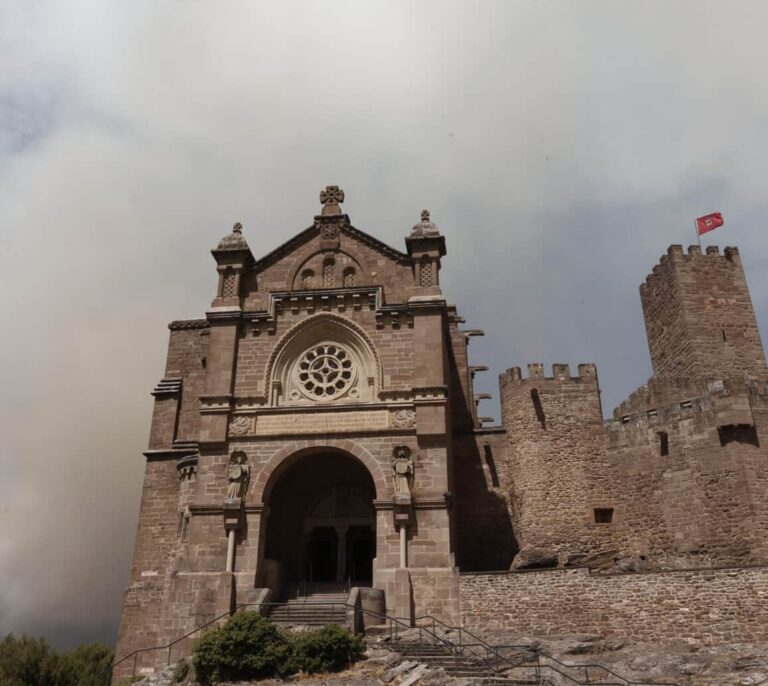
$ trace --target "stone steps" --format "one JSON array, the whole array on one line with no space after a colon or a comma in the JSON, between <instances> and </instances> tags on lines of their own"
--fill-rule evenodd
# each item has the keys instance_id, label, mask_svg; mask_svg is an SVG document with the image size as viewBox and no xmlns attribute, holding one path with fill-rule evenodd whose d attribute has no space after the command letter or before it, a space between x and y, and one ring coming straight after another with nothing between
<instances>
[{"instance_id":1,"label":"stone steps","mask_svg":"<svg viewBox=\"0 0 768 686\"><path fill-rule=\"evenodd\" d=\"M466 652L462 654L456 654L447 646L436 644L421 644L413 642L404 642L400 643L396 641L387 646L398 653L406 660L412 660L424 664L433 669L442 668L449 675L453 677L465 677L479 679L481 684L490 686L494 684L498 686L526 686L536 684L536 680L533 676L507 677L501 677L493 676L484 661Z\"/></svg>"},{"instance_id":2,"label":"stone steps","mask_svg":"<svg viewBox=\"0 0 768 686\"><path fill-rule=\"evenodd\" d=\"M289 597L282 603L272 606L268 616L276 624L303 626L322 626L330 624L336 624L344 626L346 622L346 606L347 594L334 588L331 592L316 592L309 595L298 597Z\"/></svg>"}]
</instances>

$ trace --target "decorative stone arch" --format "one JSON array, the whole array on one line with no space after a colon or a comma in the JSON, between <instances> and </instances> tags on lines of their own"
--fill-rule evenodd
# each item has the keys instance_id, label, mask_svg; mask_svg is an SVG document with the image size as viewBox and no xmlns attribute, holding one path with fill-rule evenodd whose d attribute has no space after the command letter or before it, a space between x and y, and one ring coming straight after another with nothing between
<instances>
[{"instance_id":1,"label":"decorative stone arch","mask_svg":"<svg viewBox=\"0 0 768 686\"><path fill-rule=\"evenodd\" d=\"M345 267L352 266L356 269L356 279L355 286L371 286L371 271L367 263L356 250L343 249L329 250L318 250L314 246L311 251L304 252L297 257L289 272L285 287L290 290L304 290L303 286L299 283L301 279L301 273L306 269L311 268L315 275L321 277L316 279L315 288L322 288L322 271L321 266L326 259L333 259L339 266L337 277L337 287L343 287L342 275ZM346 265L341 265L344 257L351 261Z\"/></svg>"},{"instance_id":2,"label":"decorative stone arch","mask_svg":"<svg viewBox=\"0 0 768 686\"><path fill-rule=\"evenodd\" d=\"M298 405L347 399L346 402L373 402L382 386L383 375L380 358L373 342L365 330L349 319L334 313L319 313L308 317L287 331L277 343L270 354L264 376L267 385L265 391L270 405ZM302 363L301 356L309 353L313 346L323 345L337 346L343 355L353 363L348 367L354 374L338 398L330 397L309 398L303 388L300 393L295 390L301 382L296 376L301 370L296 367Z\"/></svg>"},{"instance_id":3,"label":"decorative stone arch","mask_svg":"<svg viewBox=\"0 0 768 686\"><path fill-rule=\"evenodd\" d=\"M366 448L350 440L315 439L304 441L288 443L276 452L260 470L251 488L251 498L258 502L267 504L272 490L279 479L292 464L312 453L333 452L344 454L354 458L366 468L374 483L377 501L390 496L388 484L380 464Z\"/></svg>"}]
</instances>

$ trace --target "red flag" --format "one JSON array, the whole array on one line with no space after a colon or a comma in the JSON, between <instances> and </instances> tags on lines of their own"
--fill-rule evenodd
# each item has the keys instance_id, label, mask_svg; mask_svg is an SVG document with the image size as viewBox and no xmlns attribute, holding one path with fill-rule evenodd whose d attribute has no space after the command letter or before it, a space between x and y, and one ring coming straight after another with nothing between
<instances>
[{"instance_id":1,"label":"red flag","mask_svg":"<svg viewBox=\"0 0 768 686\"><path fill-rule=\"evenodd\" d=\"M696 219L696 223L698 235L700 236L723 225L724 221L721 212L716 212Z\"/></svg>"}]
</instances>

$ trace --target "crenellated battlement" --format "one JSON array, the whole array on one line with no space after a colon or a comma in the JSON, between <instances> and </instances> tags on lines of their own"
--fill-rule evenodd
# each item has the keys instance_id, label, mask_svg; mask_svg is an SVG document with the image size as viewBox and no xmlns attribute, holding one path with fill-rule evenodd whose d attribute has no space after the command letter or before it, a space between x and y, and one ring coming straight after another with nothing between
<instances>
[{"instance_id":1,"label":"crenellated battlement","mask_svg":"<svg viewBox=\"0 0 768 686\"><path fill-rule=\"evenodd\" d=\"M685 253L682 245L671 245L639 287L649 348L655 376L673 379L678 383L710 377L745 376L761 377L767 374L765 358L738 248L726 247L722 254L717 246L709 246L704 250L698 245L691 245Z\"/></svg>"},{"instance_id":2,"label":"crenellated battlement","mask_svg":"<svg viewBox=\"0 0 768 686\"><path fill-rule=\"evenodd\" d=\"M746 395L750 398L751 403L762 406L768 402L768 384L759 380L744 380L729 378L711 378L683 383L675 383L666 379L653 377L637 389L613 410L611 419L605 422L609 424L615 421L626 423L625 418L648 415L653 415L662 408L685 404L692 399Z\"/></svg>"},{"instance_id":3,"label":"crenellated battlement","mask_svg":"<svg viewBox=\"0 0 768 686\"><path fill-rule=\"evenodd\" d=\"M641 294L645 294L647 290L655 286L659 278L668 278L672 268L681 265L691 264L693 260L712 258L710 264L731 264L741 266L740 255L737 247L725 247L721 255L719 246L706 246L704 254L700 245L690 245L685 253L682 244L669 245L667 253L660 258L659 263L654 266L651 273L646 277L645 281L640 287ZM717 263L713 260L720 260Z\"/></svg>"},{"instance_id":4,"label":"crenellated battlement","mask_svg":"<svg viewBox=\"0 0 768 686\"><path fill-rule=\"evenodd\" d=\"M560 383L567 382L582 382L586 380L597 380L597 369L594 363L582 363L578 365L578 376L572 376L569 363L553 363L552 368L552 376L546 376L544 363L528 363L527 368L527 377L522 376L521 367L513 367L508 369L499 377L500 383L509 382L509 383L550 382Z\"/></svg>"},{"instance_id":5,"label":"crenellated battlement","mask_svg":"<svg viewBox=\"0 0 768 686\"><path fill-rule=\"evenodd\" d=\"M739 384L729 380L714 379L709 381L703 389L691 386L677 389L675 401L666 398L664 402L654 403L661 396L655 396L651 387L643 386L614 411L613 418L604 422L608 449L647 443L654 430L665 429L687 420L708 427L750 425L754 424L753 409L766 407L767 399L765 384ZM632 411L621 411L634 406ZM685 390L691 391L689 395L685 395Z\"/></svg>"},{"instance_id":6,"label":"crenellated battlement","mask_svg":"<svg viewBox=\"0 0 768 686\"><path fill-rule=\"evenodd\" d=\"M619 419L624 416L644 412L654 407L673 404L681 399L696 397L707 393L710 389L721 387L724 382L720 379L699 380L695 381L687 380L680 381L656 377L651 377L647 382L635 390L613 410L612 415L613 419Z\"/></svg>"},{"instance_id":7,"label":"crenellated battlement","mask_svg":"<svg viewBox=\"0 0 768 686\"><path fill-rule=\"evenodd\" d=\"M712 396L692 397L663 405L655 406L645 410L622 414L615 413L612 419L605 420L604 425L608 435L609 443L612 438L611 434L622 433L630 433L635 430L642 429L682 419L692 418L701 413L710 410L712 405Z\"/></svg>"}]
</instances>

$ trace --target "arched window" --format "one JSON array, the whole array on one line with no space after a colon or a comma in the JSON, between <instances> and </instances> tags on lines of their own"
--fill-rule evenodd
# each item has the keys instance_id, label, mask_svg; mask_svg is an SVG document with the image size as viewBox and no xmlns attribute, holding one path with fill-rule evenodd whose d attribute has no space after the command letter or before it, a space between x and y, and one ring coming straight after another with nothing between
<instances>
[{"instance_id":1,"label":"arched window","mask_svg":"<svg viewBox=\"0 0 768 686\"><path fill-rule=\"evenodd\" d=\"M307 289L310 289L314 287L314 272L310 269L305 269L302 273L301 278L302 286Z\"/></svg>"},{"instance_id":2,"label":"arched window","mask_svg":"<svg viewBox=\"0 0 768 686\"><path fill-rule=\"evenodd\" d=\"M355 269L352 267L348 267L344 270L343 279L343 286L348 288L349 287L353 287L355 284Z\"/></svg>"},{"instance_id":3,"label":"arched window","mask_svg":"<svg viewBox=\"0 0 768 686\"><path fill-rule=\"evenodd\" d=\"M433 263L429 259L425 258L421 263L420 270L420 287L430 287L435 284Z\"/></svg>"},{"instance_id":4,"label":"arched window","mask_svg":"<svg viewBox=\"0 0 768 686\"><path fill-rule=\"evenodd\" d=\"M222 288L222 297L227 298L236 296L237 294L236 290L237 280L236 274L232 270L228 269L224 274Z\"/></svg>"},{"instance_id":5,"label":"arched window","mask_svg":"<svg viewBox=\"0 0 768 686\"><path fill-rule=\"evenodd\" d=\"M333 288L335 285L335 264L333 260L330 259L323 262L323 288Z\"/></svg>"},{"instance_id":6,"label":"arched window","mask_svg":"<svg viewBox=\"0 0 768 686\"><path fill-rule=\"evenodd\" d=\"M271 365L269 388L280 389L270 398L273 405L339 402L353 403L374 401L376 394L376 388L380 378L379 364L371 345L363 331L358 332L353 324L338 316L321 315L299 326L293 334L289 333L279 346Z\"/></svg>"}]
</instances>

